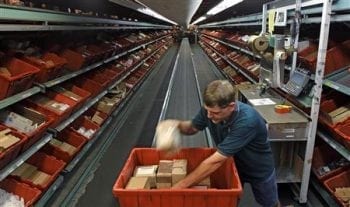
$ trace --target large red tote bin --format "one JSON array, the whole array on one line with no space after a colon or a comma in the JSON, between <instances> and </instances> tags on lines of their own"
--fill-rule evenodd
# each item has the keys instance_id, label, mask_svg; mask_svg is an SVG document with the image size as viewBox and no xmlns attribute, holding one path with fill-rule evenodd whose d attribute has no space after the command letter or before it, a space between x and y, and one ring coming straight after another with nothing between
<instances>
[{"instance_id":1,"label":"large red tote bin","mask_svg":"<svg viewBox=\"0 0 350 207\"><path fill-rule=\"evenodd\" d=\"M192 171L205 159L215 152L216 150L212 148L187 148L183 149L175 155L169 157L163 152L150 148L134 148L131 153L115 183L113 187L113 194L118 200L121 207L200 207L212 207L216 206L225 207L233 207L237 206L239 198L242 193L242 188L235 165L234 160L231 158L226 160L224 164L210 176L212 188L203 190L201 189L179 189L175 190L171 189L149 189L136 190L124 189L128 181L133 174L134 168L138 165L154 165L159 163L159 160L164 159L170 160L175 159L187 159L188 163L188 172Z\"/></svg>"}]
</instances>

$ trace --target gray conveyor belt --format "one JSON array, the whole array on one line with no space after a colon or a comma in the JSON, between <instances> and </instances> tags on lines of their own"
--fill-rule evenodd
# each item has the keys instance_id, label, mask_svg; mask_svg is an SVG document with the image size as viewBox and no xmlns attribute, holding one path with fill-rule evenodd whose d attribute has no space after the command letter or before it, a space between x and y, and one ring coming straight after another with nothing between
<instances>
[{"instance_id":1,"label":"gray conveyor belt","mask_svg":"<svg viewBox=\"0 0 350 207\"><path fill-rule=\"evenodd\" d=\"M170 95L167 107L163 107L164 119L176 119L187 120L192 119L199 110L201 105L198 91L196 78L192 60L191 55L191 50L188 39L186 38L182 40L180 48L178 57L176 61L174 70L174 74L171 80L170 86ZM208 145L205 133L200 132L192 136L182 136L181 145L184 147L204 147L208 146Z\"/></svg>"}]
</instances>

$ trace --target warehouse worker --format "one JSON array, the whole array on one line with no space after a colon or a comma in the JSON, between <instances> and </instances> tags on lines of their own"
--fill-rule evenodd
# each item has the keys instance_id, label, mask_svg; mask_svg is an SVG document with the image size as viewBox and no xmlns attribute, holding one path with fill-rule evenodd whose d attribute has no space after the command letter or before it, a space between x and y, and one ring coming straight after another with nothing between
<instances>
[{"instance_id":1,"label":"warehouse worker","mask_svg":"<svg viewBox=\"0 0 350 207\"><path fill-rule=\"evenodd\" d=\"M242 183L247 182L251 184L256 201L264 207L270 207L279 206L278 196L273 156L269 142L266 126L262 117L250 106L241 102L235 101L235 88L227 80L217 80L210 83L206 88L203 95L204 105L200 110L193 120L184 121L176 120L166 120L173 122L179 129L182 134L188 135L192 135L208 127L211 134L217 146L217 151L201 163L196 169L175 185L173 187L174 189L181 188L186 188L199 182L208 176L216 170L224 163L227 158L234 156L235 161Z\"/></svg>"}]
</instances>

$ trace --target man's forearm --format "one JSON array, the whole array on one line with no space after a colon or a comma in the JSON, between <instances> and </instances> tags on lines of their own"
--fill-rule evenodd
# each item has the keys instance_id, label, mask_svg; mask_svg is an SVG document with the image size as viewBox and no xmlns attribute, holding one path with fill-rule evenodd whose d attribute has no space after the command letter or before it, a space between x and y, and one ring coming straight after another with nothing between
<instances>
[{"instance_id":1,"label":"man's forearm","mask_svg":"<svg viewBox=\"0 0 350 207\"><path fill-rule=\"evenodd\" d=\"M197 168L182 180L173 186L173 188L186 188L198 183L208 176L212 173L222 165L222 162L217 162L213 163L209 162L202 162Z\"/></svg>"}]
</instances>

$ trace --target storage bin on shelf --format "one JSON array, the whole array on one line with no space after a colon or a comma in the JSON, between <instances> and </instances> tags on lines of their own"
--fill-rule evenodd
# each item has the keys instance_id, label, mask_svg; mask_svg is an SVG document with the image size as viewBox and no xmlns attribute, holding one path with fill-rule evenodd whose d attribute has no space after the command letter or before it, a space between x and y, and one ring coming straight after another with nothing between
<instances>
[{"instance_id":1,"label":"storage bin on shelf","mask_svg":"<svg viewBox=\"0 0 350 207\"><path fill-rule=\"evenodd\" d=\"M1 169L16 158L20 152L21 149L28 138L24 135L19 133L14 130L2 125L0 125L0 131L6 130L7 129L11 130L8 134L13 136L19 139L17 142L11 145L7 148L3 148L0 152L0 169ZM2 138L0 138L0 139L4 139Z\"/></svg>"},{"instance_id":2,"label":"storage bin on shelf","mask_svg":"<svg viewBox=\"0 0 350 207\"><path fill-rule=\"evenodd\" d=\"M0 67L0 100L15 94L23 91L31 87L36 76L40 71L38 68L31 65L23 61L16 58L9 58L11 59L1 60Z\"/></svg>"},{"instance_id":3,"label":"storage bin on shelf","mask_svg":"<svg viewBox=\"0 0 350 207\"><path fill-rule=\"evenodd\" d=\"M349 200L346 202L342 201L339 197L335 196L336 188L350 188L350 169L347 170L328 179L324 182L324 184L329 192L331 192L334 197L339 204L344 207L349 207Z\"/></svg>"},{"instance_id":4,"label":"storage bin on shelf","mask_svg":"<svg viewBox=\"0 0 350 207\"><path fill-rule=\"evenodd\" d=\"M91 93L90 92L79 87L73 84L69 83L64 83L58 87L54 87L53 90L56 92L60 92L62 95L67 97L71 99L76 102L75 109L80 109L81 107L91 95ZM63 87L63 91L62 89Z\"/></svg>"},{"instance_id":5,"label":"storage bin on shelf","mask_svg":"<svg viewBox=\"0 0 350 207\"><path fill-rule=\"evenodd\" d=\"M78 79L73 80L74 84L87 91L91 93L91 97L95 97L96 96L103 91L103 86L99 83L90 79L84 78L80 78Z\"/></svg>"},{"instance_id":6,"label":"storage bin on shelf","mask_svg":"<svg viewBox=\"0 0 350 207\"><path fill-rule=\"evenodd\" d=\"M126 162L113 187L113 194L118 201L121 207L195 207L193 206L210 207L216 206L225 207L232 207L237 206L240 197L242 193L242 188L234 162L232 158L226 160L224 164L210 176L211 184L212 188L203 190L199 189L179 189L175 190L171 189L148 189L137 190L125 189L125 187L133 173L136 166L141 165L154 165L159 163L159 160L166 159L170 160L175 159L187 159L187 171L191 172L205 159L215 152L217 150L210 148L187 148L183 149L173 156L166 155L166 153L149 148L134 148L131 152Z\"/></svg>"},{"instance_id":7,"label":"storage bin on shelf","mask_svg":"<svg viewBox=\"0 0 350 207\"><path fill-rule=\"evenodd\" d=\"M32 179L22 178L16 175L10 174L9 177L11 177L15 179L26 183L31 186L39 189L43 191L46 191L54 181L55 181L59 174L64 168L65 164L62 160L58 160L53 156L48 155L42 152L37 152L29 158L25 163L29 164L36 167L38 171L40 171L48 175L48 179L44 179L39 185L39 183L35 184Z\"/></svg>"},{"instance_id":8,"label":"storage bin on shelf","mask_svg":"<svg viewBox=\"0 0 350 207\"><path fill-rule=\"evenodd\" d=\"M69 126L70 128L73 132L83 136L88 140L92 139L100 127L96 124L88 119L88 118L84 116L81 116L70 125Z\"/></svg>"},{"instance_id":9,"label":"storage bin on shelf","mask_svg":"<svg viewBox=\"0 0 350 207\"><path fill-rule=\"evenodd\" d=\"M316 146L314 149L313 155L312 166L312 170L316 176L320 181L324 181L329 178L344 171L345 169L350 168L350 165L346 166L342 166L336 167L334 164L333 166L337 168L332 169L328 168L331 171L327 172L323 172L321 168L322 167L328 165L332 162L334 162L338 161L342 158L343 158L340 154L327 145L319 145L321 146ZM320 174L320 173L324 173L325 174Z\"/></svg>"},{"instance_id":10,"label":"storage bin on shelf","mask_svg":"<svg viewBox=\"0 0 350 207\"><path fill-rule=\"evenodd\" d=\"M80 53L71 49L66 49L59 55L62 57L66 59L67 61L67 69L72 70L74 71L79 70L93 62L91 60L91 55L88 53Z\"/></svg>"},{"instance_id":11,"label":"storage bin on shelf","mask_svg":"<svg viewBox=\"0 0 350 207\"><path fill-rule=\"evenodd\" d=\"M60 57L53 53L47 53L42 56L43 57L28 56L24 56L22 59L29 64L30 64L40 69L40 71L36 77L36 81L42 83L55 78L60 74L60 71L64 64L66 64L66 60L65 59Z\"/></svg>"},{"instance_id":12,"label":"storage bin on shelf","mask_svg":"<svg viewBox=\"0 0 350 207\"><path fill-rule=\"evenodd\" d=\"M61 160L68 164L75 156L81 149L85 144L88 141L83 136L73 132L71 129L65 129L57 135L56 139L60 141L68 144L74 147L76 149L69 149L65 150L51 143L51 142L46 144L40 151L53 156L57 159Z\"/></svg>"},{"instance_id":13,"label":"storage bin on shelf","mask_svg":"<svg viewBox=\"0 0 350 207\"><path fill-rule=\"evenodd\" d=\"M100 126L104 123L109 116L109 115L96 109L92 107L88 109L83 115L89 117L90 120L96 124Z\"/></svg>"},{"instance_id":14,"label":"storage bin on shelf","mask_svg":"<svg viewBox=\"0 0 350 207\"><path fill-rule=\"evenodd\" d=\"M69 117L73 110L76 106L77 102L59 93L58 93L51 91L47 91L44 96L40 94L35 96L34 96L27 100L41 107L46 109L56 115L55 121L55 125L56 125L64 120Z\"/></svg>"},{"instance_id":15,"label":"storage bin on shelf","mask_svg":"<svg viewBox=\"0 0 350 207\"><path fill-rule=\"evenodd\" d=\"M0 181L0 188L8 192L18 196L24 200L24 203L26 207L32 207L34 204L40 197L42 193L39 189L35 188L32 187L25 183L9 178L3 179L5 180Z\"/></svg>"},{"instance_id":16,"label":"storage bin on shelf","mask_svg":"<svg viewBox=\"0 0 350 207\"><path fill-rule=\"evenodd\" d=\"M23 152L28 149L28 148L39 140L43 135L46 130L55 120L50 116L48 116L34 109L29 106L26 106L22 104L17 104L10 107L5 111L2 111L0 116L2 117L1 124L2 124L12 129L14 129L18 132L25 135L28 138L26 142L24 142L21 152ZM33 129L29 129L27 125L24 129L21 125L14 122L16 115L17 114L33 122L31 126Z\"/></svg>"},{"instance_id":17,"label":"storage bin on shelf","mask_svg":"<svg viewBox=\"0 0 350 207\"><path fill-rule=\"evenodd\" d=\"M335 46L327 50L326 60L325 64L324 73L326 75L331 73L338 69L342 69L341 68L346 66L346 65L350 64L350 55L347 55L348 51L346 50L340 45L341 46ZM315 44L311 44L310 46L299 52L298 51L298 56L300 60L304 65L305 66L312 71L315 72L316 68L318 49L318 48Z\"/></svg>"},{"instance_id":18,"label":"storage bin on shelf","mask_svg":"<svg viewBox=\"0 0 350 207\"><path fill-rule=\"evenodd\" d=\"M345 147L349 150L350 150L350 119L349 119L343 123L336 126L335 130L340 137L340 139Z\"/></svg>"},{"instance_id":19,"label":"storage bin on shelf","mask_svg":"<svg viewBox=\"0 0 350 207\"><path fill-rule=\"evenodd\" d=\"M112 81L111 77L108 77L102 74L97 73L93 72L88 74L85 77L98 83L103 87L101 88L106 88Z\"/></svg>"}]
</instances>

